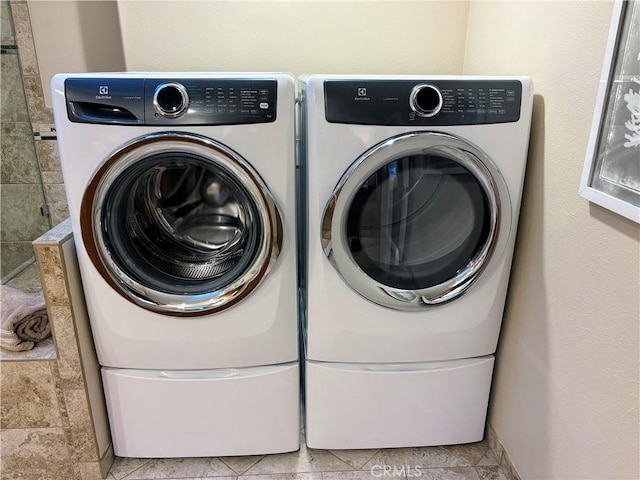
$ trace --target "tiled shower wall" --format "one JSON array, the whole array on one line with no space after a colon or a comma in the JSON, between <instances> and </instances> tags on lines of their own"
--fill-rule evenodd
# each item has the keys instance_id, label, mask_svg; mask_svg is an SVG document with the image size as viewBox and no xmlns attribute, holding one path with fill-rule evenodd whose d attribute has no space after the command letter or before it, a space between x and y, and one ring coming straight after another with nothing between
<instances>
[{"instance_id":1,"label":"tiled shower wall","mask_svg":"<svg viewBox=\"0 0 640 480\"><path fill-rule=\"evenodd\" d=\"M41 208L45 203L38 164L22 81L16 36L13 29L9 5L7 1L2 1L1 14L2 19L1 92L1 184L1 276L4 277L33 256L32 241L49 229L49 219L41 214Z\"/></svg>"},{"instance_id":2,"label":"tiled shower wall","mask_svg":"<svg viewBox=\"0 0 640 480\"><path fill-rule=\"evenodd\" d=\"M1 122L2 133L1 142L2 168L1 173L1 206L2 278L33 256L32 241L67 217L68 213L51 109L45 106L41 80L37 63L28 6L25 0L1 0L2 35Z\"/></svg>"}]
</instances>

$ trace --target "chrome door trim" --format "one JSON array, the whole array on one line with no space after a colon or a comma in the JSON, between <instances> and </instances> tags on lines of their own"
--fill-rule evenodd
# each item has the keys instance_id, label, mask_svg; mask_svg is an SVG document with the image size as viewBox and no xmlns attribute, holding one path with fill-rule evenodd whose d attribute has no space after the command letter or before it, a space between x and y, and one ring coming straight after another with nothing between
<instances>
[{"instance_id":1,"label":"chrome door trim","mask_svg":"<svg viewBox=\"0 0 640 480\"><path fill-rule=\"evenodd\" d=\"M354 161L340 179L327 202L321 221L321 244L327 258L348 285L360 295L377 304L394 309L412 311L448 302L462 295L491 263L495 263L504 252L511 227L512 210L510 196L505 180L497 167L485 153L467 141L454 135L436 132L412 132L390 138L374 146ZM431 153L439 154L464 166L479 182L490 204L490 228L488 240L482 248L456 276L438 285L427 288L414 290L394 288L374 280L359 267L353 258L346 242L346 221L349 208L362 183L383 166L395 159L406 156Z\"/></svg>"},{"instance_id":2,"label":"chrome door trim","mask_svg":"<svg viewBox=\"0 0 640 480\"><path fill-rule=\"evenodd\" d=\"M88 254L99 273L112 288L128 300L141 307L162 314L174 316L196 316L214 313L232 306L247 297L264 279L278 259L283 244L283 231L282 218L274 198L266 185L255 170L236 152L221 144L204 136L179 132L165 132L145 135L132 140L109 155L94 175L84 193L80 215L82 238ZM229 284L214 291L198 294L174 294L155 290L133 279L122 270L110 253L101 234L101 210L108 190L113 181L130 166L152 155L167 152L191 153L222 165L242 183L258 206L265 232L254 262L247 268L244 274Z\"/></svg>"}]
</instances>

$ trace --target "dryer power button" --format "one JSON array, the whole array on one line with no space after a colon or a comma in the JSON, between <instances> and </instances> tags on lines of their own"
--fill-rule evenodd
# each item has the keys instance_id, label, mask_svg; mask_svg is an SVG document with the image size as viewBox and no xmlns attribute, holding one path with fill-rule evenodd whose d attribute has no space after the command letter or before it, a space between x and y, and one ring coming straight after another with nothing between
<instances>
[{"instance_id":1,"label":"dryer power button","mask_svg":"<svg viewBox=\"0 0 640 480\"><path fill-rule=\"evenodd\" d=\"M161 83L155 90L153 101L154 107L157 113L166 118L176 118L181 116L187 110L189 103L189 97L186 88L182 85L178 83Z\"/></svg>"},{"instance_id":2,"label":"dryer power button","mask_svg":"<svg viewBox=\"0 0 640 480\"><path fill-rule=\"evenodd\" d=\"M443 98L441 93L437 87L427 84L419 84L412 89L409 100L409 104L412 111L422 117L431 117L437 114L441 110L443 103Z\"/></svg>"}]
</instances>

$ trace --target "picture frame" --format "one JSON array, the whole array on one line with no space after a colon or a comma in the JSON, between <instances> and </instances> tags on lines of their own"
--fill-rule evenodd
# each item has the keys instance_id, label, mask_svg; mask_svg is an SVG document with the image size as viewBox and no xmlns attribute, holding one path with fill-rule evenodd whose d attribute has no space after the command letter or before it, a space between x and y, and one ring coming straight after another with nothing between
<instances>
[{"instance_id":1,"label":"picture frame","mask_svg":"<svg viewBox=\"0 0 640 480\"><path fill-rule=\"evenodd\" d=\"M581 197L619 214L640 224L640 0L617 0L614 5L609 35L592 124L579 191Z\"/></svg>"}]
</instances>

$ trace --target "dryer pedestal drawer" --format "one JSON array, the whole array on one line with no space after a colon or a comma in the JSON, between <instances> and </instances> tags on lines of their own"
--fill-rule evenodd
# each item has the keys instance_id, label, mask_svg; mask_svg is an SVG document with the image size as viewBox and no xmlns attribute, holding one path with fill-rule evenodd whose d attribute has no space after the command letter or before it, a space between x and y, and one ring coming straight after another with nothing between
<instances>
[{"instance_id":1,"label":"dryer pedestal drawer","mask_svg":"<svg viewBox=\"0 0 640 480\"><path fill-rule=\"evenodd\" d=\"M160 457L237 456L289 452L299 449L299 367L297 362L290 364L249 368L183 371L160 371L101 368L114 447L116 456L145 458Z\"/></svg>"},{"instance_id":2,"label":"dryer pedestal drawer","mask_svg":"<svg viewBox=\"0 0 640 480\"><path fill-rule=\"evenodd\" d=\"M469 443L482 440L483 436L494 361L493 355L479 358L416 364L379 364L375 365L326 363L306 361L306 440L309 448L328 449L359 449L428 446Z\"/></svg>"}]
</instances>

